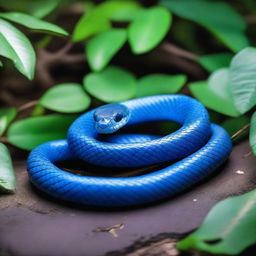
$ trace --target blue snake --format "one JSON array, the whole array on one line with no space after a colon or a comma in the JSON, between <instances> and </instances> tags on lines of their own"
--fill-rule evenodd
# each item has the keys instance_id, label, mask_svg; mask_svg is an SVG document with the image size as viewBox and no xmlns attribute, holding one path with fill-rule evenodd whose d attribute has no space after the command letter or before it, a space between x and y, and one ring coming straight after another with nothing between
<instances>
[{"instance_id":1,"label":"blue snake","mask_svg":"<svg viewBox=\"0 0 256 256\"><path fill-rule=\"evenodd\" d=\"M45 143L35 148L30 154L28 160L28 173L33 184L41 190L56 198L81 204L114 207L144 204L170 197L190 187L210 174L227 159L232 149L231 140L225 130L218 125L210 123L207 111L201 103L191 97L180 95L159 95L134 99L119 103L106 105L87 112L74 121L68 132L67 140L58 140ZM95 165L115 168L124 167L137 167L151 165L164 162L171 161L170 165L159 170L141 175L130 177L101 177L83 176L62 170L54 164L59 161L78 158ZM178 122L182 126L177 131L165 136L114 133L123 127L137 124L142 122L157 121L163 120ZM101 140L102 135L105 139Z\"/></svg>"}]
</instances>

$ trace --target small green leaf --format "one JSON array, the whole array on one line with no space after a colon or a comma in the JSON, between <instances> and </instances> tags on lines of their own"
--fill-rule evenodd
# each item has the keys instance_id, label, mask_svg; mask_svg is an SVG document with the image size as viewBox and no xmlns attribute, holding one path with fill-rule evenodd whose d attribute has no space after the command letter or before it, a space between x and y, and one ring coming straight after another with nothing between
<instances>
[{"instance_id":1,"label":"small green leaf","mask_svg":"<svg viewBox=\"0 0 256 256\"><path fill-rule=\"evenodd\" d=\"M132 50L135 54L140 54L148 52L154 48L160 43L167 33L171 25L172 18L170 13L167 9L163 7L157 6L140 11L140 15L131 23L128 29L128 39L130 43Z\"/></svg>"},{"instance_id":2,"label":"small green leaf","mask_svg":"<svg viewBox=\"0 0 256 256\"><path fill-rule=\"evenodd\" d=\"M39 18L43 18L44 17L53 11L57 7L61 0L21 0L23 1L18 0L14 0L8 1L4 0L0 0L0 6L7 10L12 11L16 11L30 14Z\"/></svg>"},{"instance_id":3,"label":"small green leaf","mask_svg":"<svg viewBox=\"0 0 256 256\"><path fill-rule=\"evenodd\" d=\"M249 45L248 39L245 34L246 24L242 16L234 9L228 4L224 2L213 1L197 0L162 0L161 3L162 5L167 7L174 13L179 16L193 21L205 27L224 43L228 47L233 51L238 51Z\"/></svg>"},{"instance_id":4,"label":"small green leaf","mask_svg":"<svg viewBox=\"0 0 256 256\"><path fill-rule=\"evenodd\" d=\"M0 191L2 192L9 193L13 193L15 192L16 184L16 180L14 171L10 154L7 148L4 144L0 143L0 187Z\"/></svg>"},{"instance_id":5,"label":"small green leaf","mask_svg":"<svg viewBox=\"0 0 256 256\"><path fill-rule=\"evenodd\" d=\"M127 71L115 66L110 66L102 71L95 73L91 73L85 76L84 81L84 86L87 91L96 98L100 100L108 103L113 102L118 102L129 99L135 96L136 88L136 81L133 75Z\"/></svg>"},{"instance_id":6,"label":"small green leaf","mask_svg":"<svg viewBox=\"0 0 256 256\"><path fill-rule=\"evenodd\" d=\"M105 31L111 28L111 24L105 13L101 13L103 12L97 7L94 8L83 15L78 22L75 27L73 35L73 41L76 42L80 41L98 33Z\"/></svg>"},{"instance_id":7,"label":"small green leaf","mask_svg":"<svg viewBox=\"0 0 256 256\"><path fill-rule=\"evenodd\" d=\"M189 87L193 95L207 107L217 112L221 113L225 115L236 117L240 115L240 114L236 109L234 105L231 93L231 88L229 78L229 71L227 68L223 68L216 71L210 76L208 81L203 81L191 83Z\"/></svg>"},{"instance_id":8,"label":"small green leaf","mask_svg":"<svg viewBox=\"0 0 256 256\"><path fill-rule=\"evenodd\" d=\"M232 85L231 88L234 99L235 104L238 110L242 113L244 113L251 109L256 103L256 48L248 47L238 53L233 59L231 63L230 70L230 77Z\"/></svg>"},{"instance_id":9,"label":"small green leaf","mask_svg":"<svg viewBox=\"0 0 256 256\"><path fill-rule=\"evenodd\" d=\"M3 134L7 127L10 123L15 117L17 113L17 112L16 108L12 107L10 108L0 109L0 137Z\"/></svg>"},{"instance_id":10,"label":"small green leaf","mask_svg":"<svg viewBox=\"0 0 256 256\"><path fill-rule=\"evenodd\" d=\"M221 68L228 67L229 67L230 63L231 60L233 55L229 53L216 53L218 54L213 54L202 56L198 58L199 63L207 70L210 72L213 72Z\"/></svg>"},{"instance_id":11,"label":"small green leaf","mask_svg":"<svg viewBox=\"0 0 256 256\"><path fill-rule=\"evenodd\" d=\"M20 72L31 80L32 80L34 76L35 66L35 59L36 59L34 50L30 42L26 36L12 25L8 22L0 18L0 46L1 44L0 51L0 55L7 58L11 59L16 67Z\"/></svg>"},{"instance_id":12,"label":"small green leaf","mask_svg":"<svg viewBox=\"0 0 256 256\"><path fill-rule=\"evenodd\" d=\"M141 97L160 94L170 94L177 93L182 87L185 84L186 80L186 76L184 75L176 75L156 74L153 74L142 77L138 82L136 97Z\"/></svg>"},{"instance_id":13,"label":"small green leaf","mask_svg":"<svg viewBox=\"0 0 256 256\"><path fill-rule=\"evenodd\" d=\"M88 41L86 45L86 55L88 59L88 62L90 66L94 71L98 71L103 69L120 49L124 44L126 41L127 37L127 33L125 29L111 29L111 30L104 32L101 33L97 35Z\"/></svg>"},{"instance_id":14,"label":"small green leaf","mask_svg":"<svg viewBox=\"0 0 256 256\"><path fill-rule=\"evenodd\" d=\"M8 130L7 137L8 141L12 144L22 149L31 150L35 147L42 143L53 140L66 138L67 132L70 125L77 117L77 115L68 115L52 114L52 115L33 117L28 118L17 121L12 124Z\"/></svg>"},{"instance_id":15,"label":"small green leaf","mask_svg":"<svg viewBox=\"0 0 256 256\"><path fill-rule=\"evenodd\" d=\"M65 84L60 84L53 87L49 89L46 92L42 97L39 102L42 106L48 109L59 112L68 113L72 113L81 112L85 110L89 107L90 103L90 97L86 94L81 85L74 83L63 83Z\"/></svg>"},{"instance_id":16,"label":"small green leaf","mask_svg":"<svg viewBox=\"0 0 256 256\"><path fill-rule=\"evenodd\" d=\"M208 252L215 254L220 254L237 255L247 247L255 243L256 239L255 233L256 227L256 189L250 192L240 196L226 199L220 202L215 206L213 208L207 216L202 226L197 230L180 242L178 244L178 249L185 250L194 250Z\"/></svg>"},{"instance_id":17,"label":"small green leaf","mask_svg":"<svg viewBox=\"0 0 256 256\"><path fill-rule=\"evenodd\" d=\"M45 112L45 108L41 105L37 104L34 108L31 113L31 116L42 116Z\"/></svg>"},{"instance_id":18,"label":"small green leaf","mask_svg":"<svg viewBox=\"0 0 256 256\"><path fill-rule=\"evenodd\" d=\"M253 154L256 155L256 112L253 113L255 114L253 114L251 119L250 134L249 138L250 144L250 145L252 149Z\"/></svg>"},{"instance_id":19,"label":"small green leaf","mask_svg":"<svg viewBox=\"0 0 256 256\"><path fill-rule=\"evenodd\" d=\"M0 17L19 24L24 26L35 31L50 33L52 33L58 35L67 36L68 32L56 25L46 21L41 20L35 17L31 16L27 14L15 12L10 12L6 13L0 13Z\"/></svg>"},{"instance_id":20,"label":"small green leaf","mask_svg":"<svg viewBox=\"0 0 256 256\"><path fill-rule=\"evenodd\" d=\"M245 115L238 117L234 118L230 118L224 121L221 125L229 134L231 136L233 135L242 128L250 122L250 119L246 116ZM233 142L236 142L247 136L248 136L248 132L245 132L233 140Z\"/></svg>"}]
</instances>

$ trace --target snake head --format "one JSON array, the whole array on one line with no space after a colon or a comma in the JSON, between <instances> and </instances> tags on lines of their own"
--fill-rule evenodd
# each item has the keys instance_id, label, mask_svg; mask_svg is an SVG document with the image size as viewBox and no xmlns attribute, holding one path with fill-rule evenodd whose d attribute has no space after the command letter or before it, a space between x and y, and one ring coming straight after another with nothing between
<instances>
[{"instance_id":1,"label":"snake head","mask_svg":"<svg viewBox=\"0 0 256 256\"><path fill-rule=\"evenodd\" d=\"M96 109L93 116L95 123L95 127L98 133L104 134L108 134L116 132L118 130L125 125L128 121L130 116L130 112L128 108L122 104L114 103L112 104L105 105Z\"/></svg>"}]
</instances>

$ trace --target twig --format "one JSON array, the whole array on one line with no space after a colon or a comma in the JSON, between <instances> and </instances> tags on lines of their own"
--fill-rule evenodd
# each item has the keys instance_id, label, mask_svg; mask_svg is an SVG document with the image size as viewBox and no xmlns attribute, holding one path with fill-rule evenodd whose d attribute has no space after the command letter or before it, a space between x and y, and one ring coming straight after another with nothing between
<instances>
[{"instance_id":1,"label":"twig","mask_svg":"<svg viewBox=\"0 0 256 256\"><path fill-rule=\"evenodd\" d=\"M165 51L177 56L193 61L197 61L198 57L196 54L192 53L181 48L175 45L168 42L163 42L159 47Z\"/></svg>"},{"instance_id":2,"label":"twig","mask_svg":"<svg viewBox=\"0 0 256 256\"><path fill-rule=\"evenodd\" d=\"M252 151L251 151L247 152L247 153L243 155L243 158L246 158L252 155Z\"/></svg>"},{"instance_id":3,"label":"twig","mask_svg":"<svg viewBox=\"0 0 256 256\"><path fill-rule=\"evenodd\" d=\"M240 129L234 134L231 136L232 141L233 140L243 133L244 132L248 130L250 126L250 124L247 124Z\"/></svg>"},{"instance_id":4,"label":"twig","mask_svg":"<svg viewBox=\"0 0 256 256\"><path fill-rule=\"evenodd\" d=\"M6 137L0 137L0 143L8 143L8 142Z\"/></svg>"},{"instance_id":5,"label":"twig","mask_svg":"<svg viewBox=\"0 0 256 256\"><path fill-rule=\"evenodd\" d=\"M23 111L30 108L35 106L38 102L37 100L33 101L27 103L23 105L18 108L18 111Z\"/></svg>"},{"instance_id":6,"label":"twig","mask_svg":"<svg viewBox=\"0 0 256 256\"><path fill-rule=\"evenodd\" d=\"M245 21L249 24L255 24L256 22L256 16L254 15L249 15L245 16Z\"/></svg>"},{"instance_id":7,"label":"twig","mask_svg":"<svg viewBox=\"0 0 256 256\"><path fill-rule=\"evenodd\" d=\"M68 65L70 64L79 63L85 61L85 55L80 53L76 54L70 54L68 53L71 49L73 46L73 42L69 42L63 46L59 51L52 53L43 49L38 49L37 73L37 77L39 82L45 87L49 87L53 85L54 85L54 80L51 74L51 69L56 65L60 64L64 64Z\"/></svg>"}]
</instances>

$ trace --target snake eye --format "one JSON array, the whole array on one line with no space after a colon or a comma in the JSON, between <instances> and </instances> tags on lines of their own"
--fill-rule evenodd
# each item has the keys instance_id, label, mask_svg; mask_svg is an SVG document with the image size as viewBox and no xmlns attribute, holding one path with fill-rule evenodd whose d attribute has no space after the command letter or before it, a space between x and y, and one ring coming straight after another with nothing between
<instances>
[{"instance_id":1,"label":"snake eye","mask_svg":"<svg viewBox=\"0 0 256 256\"><path fill-rule=\"evenodd\" d=\"M114 119L116 123L117 122L118 122L122 120L123 116L122 114L117 114Z\"/></svg>"}]
</instances>

